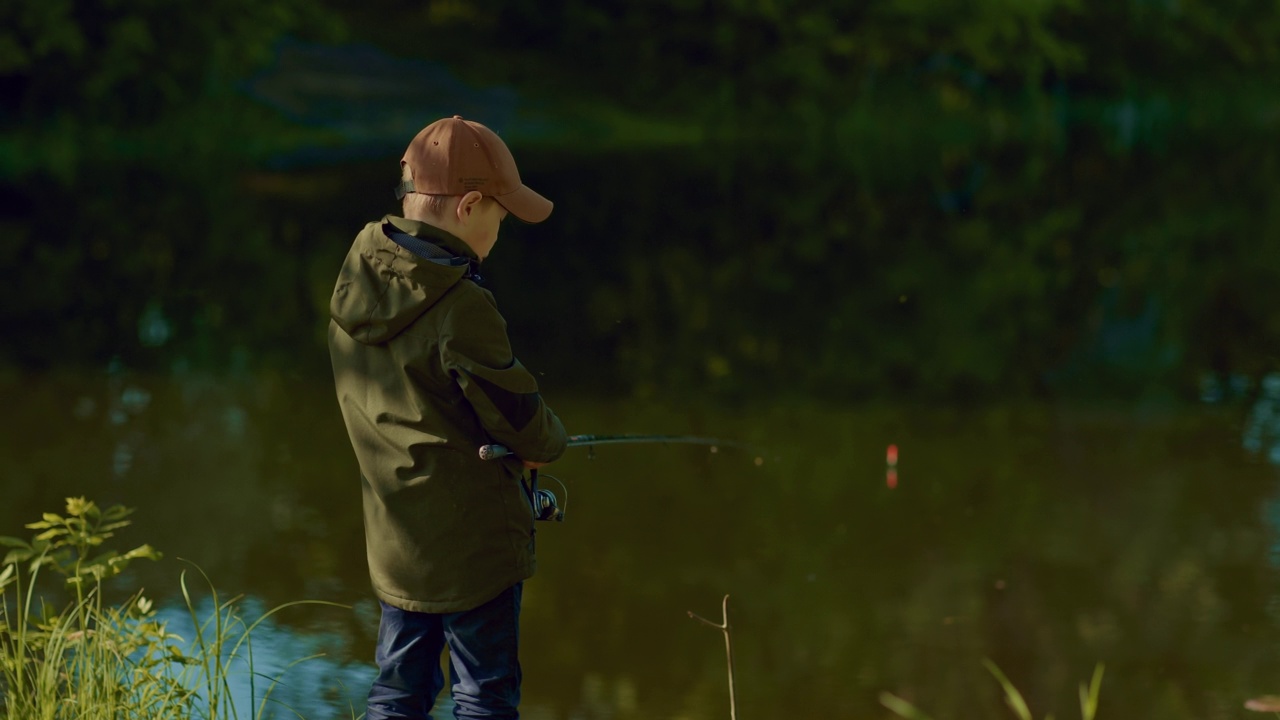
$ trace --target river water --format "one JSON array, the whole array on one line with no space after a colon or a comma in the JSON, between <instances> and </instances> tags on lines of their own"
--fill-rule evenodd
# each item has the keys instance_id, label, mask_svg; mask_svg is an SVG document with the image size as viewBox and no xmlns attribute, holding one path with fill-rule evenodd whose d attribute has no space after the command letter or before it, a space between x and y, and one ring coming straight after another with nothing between
<instances>
[{"instance_id":1,"label":"river water","mask_svg":"<svg viewBox=\"0 0 1280 720\"><path fill-rule=\"evenodd\" d=\"M539 524L539 572L526 586L522 633L524 716L533 720L615 718L710 720L729 717L722 634L689 618L690 611L717 622L727 593L740 718L883 718L882 691L905 697L936 718L1007 716L996 682L981 665L989 657L1023 690L1036 716L1076 717L1076 686L1105 662L1101 705L1105 717L1242 718L1245 699L1280 690L1280 554L1277 470L1256 441L1259 406L1157 402L1117 405L998 404L966 407L783 401L722 405L548 393L571 433L695 433L747 442L752 452L685 446L617 446L571 450L548 470L567 486L566 522ZM139 373L118 364L94 371L9 373L0 384L7 413L0 448L0 534L13 534L71 494L136 507L135 524L120 535L121 545L154 544L166 558L121 577L124 587L145 586L178 632L189 622L177 578L197 564L225 596L243 593L242 612L250 619L283 602L313 598L351 607L290 607L254 632L256 668L263 673L315 652L325 655L289 668L272 696L311 719L357 715L371 675L377 611L367 584L356 468L325 372ZM211 601L196 582L198 612L208 613ZM897 449L896 477L887 476L889 445Z\"/></svg>"}]
</instances>

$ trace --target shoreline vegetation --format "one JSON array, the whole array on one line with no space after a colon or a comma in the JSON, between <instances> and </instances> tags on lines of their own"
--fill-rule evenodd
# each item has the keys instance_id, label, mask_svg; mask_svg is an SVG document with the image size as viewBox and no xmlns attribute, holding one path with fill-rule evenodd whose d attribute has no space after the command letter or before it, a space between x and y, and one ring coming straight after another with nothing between
<instances>
[{"instance_id":1,"label":"shoreline vegetation","mask_svg":"<svg viewBox=\"0 0 1280 720\"><path fill-rule=\"evenodd\" d=\"M259 671L253 660L252 632L269 617L291 606L311 604L350 609L345 605L312 599L283 603L250 620L244 616L240 596L220 597L212 582L197 566L192 566L208 588L214 610L201 618L186 569L179 576L181 591L195 631L188 639L171 631L142 589L128 591L116 601L117 589L107 587L108 581L121 575L134 560L159 560L162 554L145 544L123 552L104 547L117 531L131 524L131 509L119 505L104 509L82 497L66 499L65 514L44 513L41 520L25 525L36 532L30 541L0 535L0 547L8 548L0 567L0 718L7 720L99 719L170 720L265 717L278 706L293 711L271 696L289 668L323 654L295 659L273 676ZM231 677L247 672L250 690L249 707L232 694Z\"/></svg>"},{"instance_id":2,"label":"shoreline vegetation","mask_svg":"<svg viewBox=\"0 0 1280 720\"><path fill-rule=\"evenodd\" d=\"M1022 694L993 661L986 659L982 663L998 682L1002 688L1006 705L1019 720L1034 720L1034 716ZM1088 684L1081 682L1078 689L1081 720L1094 720L1097 714L1102 679L1105 667L1103 663L1098 663ZM898 716L907 720L933 720L930 716L925 714L909 702L889 692L882 692L880 696L881 704ZM1053 715L1048 715L1045 720L1053 720Z\"/></svg>"},{"instance_id":3,"label":"shoreline vegetation","mask_svg":"<svg viewBox=\"0 0 1280 720\"><path fill-rule=\"evenodd\" d=\"M25 527L38 532L29 541L0 535L0 547L9 548L0 566L0 719L13 720L72 718L79 720L172 720L270 717L268 711L281 708L302 719L299 712L271 696L290 667L323 656L323 652L295 659L273 676L254 669L252 631L276 612L304 603L349 609L348 605L306 599L280 604L250 622L242 615L239 596L222 599L205 572L193 566L212 594L213 613L200 619L184 568L178 581L195 629L192 639L171 632L141 588L128 592L119 600L106 600L106 582L123 574L134 560L159 560L163 555L147 543L121 553L103 546L131 522L132 509L117 504L104 510L84 497L66 498L65 515L47 512ZM690 612L689 617L725 633L731 718L737 716L726 594L719 625ZM1022 695L992 661L983 663L1002 686L1008 706L1020 720L1033 720ZM1079 687L1082 720L1094 720L1104 665L1098 664L1089 684ZM884 691L880 697L882 705L906 720L930 720L928 716L897 695ZM250 707L242 708L232 693L230 677L243 671L250 678ZM50 575L62 579L62 587L49 587ZM350 706L352 720L361 716Z\"/></svg>"}]
</instances>

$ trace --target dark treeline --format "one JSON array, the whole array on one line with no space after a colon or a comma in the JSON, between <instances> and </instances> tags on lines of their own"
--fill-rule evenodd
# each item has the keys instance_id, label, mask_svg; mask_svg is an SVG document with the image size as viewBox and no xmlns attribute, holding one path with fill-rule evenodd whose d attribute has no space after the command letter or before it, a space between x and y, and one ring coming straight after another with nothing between
<instances>
[{"instance_id":1,"label":"dark treeline","mask_svg":"<svg viewBox=\"0 0 1280 720\"><path fill-rule=\"evenodd\" d=\"M343 133L253 100L246 83L273 66L281 40L375 45L392 57L441 63L473 87L510 86L521 100L509 132L527 181L559 203L552 223L510 227L491 263L492 282L527 363L546 369L549 384L579 388L585 359L598 386L626 391L704 388L726 395L794 390L830 397L946 397L1189 394L1203 372L1257 376L1278 365L1280 330L1272 308L1280 256L1276 197L1280 195L1280 6L1270 2L895 1L826 3L665 0L608 7L582 2L299 3L222 0L184 9L141 2L46 3L29 0L0 8L0 86L9 100L0 122L0 257L11 272L0 293L8 365L100 364L117 355L140 367L322 364L326 298L341 254L362 222L395 209L389 194L402 137L342 163Z\"/></svg>"}]
</instances>

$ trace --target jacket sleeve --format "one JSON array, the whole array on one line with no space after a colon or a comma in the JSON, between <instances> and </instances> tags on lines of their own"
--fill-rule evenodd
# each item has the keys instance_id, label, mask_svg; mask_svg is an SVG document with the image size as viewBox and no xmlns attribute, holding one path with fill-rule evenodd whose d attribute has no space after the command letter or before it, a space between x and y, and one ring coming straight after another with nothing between
<instances>
[{"instance_id":1,"label":"jacket sleeve","mask_svg":"<svg viewBox=\"0 0 1280 720\"><path fill-rule=\"evenodd\" d=\"M566 447L567 438L563 425L542 399L535 378L512 354L504 320L488 296L477 293L462 298L449 309L442 326L440 348L442 364L458 384L488 433L495 441L509 448L520 459L548 463L558 458Z\"/></svg>"}]
</instances>

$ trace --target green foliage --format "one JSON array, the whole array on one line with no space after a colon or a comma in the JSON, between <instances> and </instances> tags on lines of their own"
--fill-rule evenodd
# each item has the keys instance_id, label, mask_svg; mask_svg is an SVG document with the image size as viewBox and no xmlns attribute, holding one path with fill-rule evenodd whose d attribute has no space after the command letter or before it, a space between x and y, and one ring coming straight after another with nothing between
<instances>
[{"instance_id":1,"label":"green foliage","mask_svg":"<svg viewBox=\"0 0 1280 720\"><path fill-rule=\"evenodd\" d=\"M1087 686L1082 683L1078 688L1082 720L1093 720L1096 716L1101 683L1105 666L1100 662L1096 667L1090 682Z\"/></svg>"},{"instance_id":2,"label":"green foliage","mask_svg":"<svg viewBox=\"0 0 1280 720\"><path fill-rule=\"evenodd\" d=\"M1001 686L1006 704L1018 720L1033 720L1033 716L1022 694L1005 675L995 663L988 659L984 659L983 664L996 679ZM1081 720L1095 720L1104 666L1100 662L1096 667L1088 685L1080 683L1079 690ZM891 693L885 692L880 695L881 704L900 717L910 720L930 720L930 718L905 700ZM1053 716L1049 715L1045 720L1053 720Z\"/></svg>"},{"instance_id":3,"label":"green foliage","mask_svg":"<svg viewBox=\"0 0 1280 720\"><path fill-rule=\"evenodd\" d=\"M121 554L111 551L91 555L120 529L128 525L129 509L117 505L104 510L82 497L67 499L65 515L49 513L26 527L39 531L30 541L0 536L0 545L11 548L3 560L0 584L0 673L5 691L5 718L61 718L66 711L85 718L172 717L189 703L192 694L171 677L157 671L163 665L188 661L174 641L181 641L154 618L153 603L138 591L116 607L102 602L102 581L123 571L133 559L159 559L159 554L145 544ZM43 570L55 571L75 593L74 601L57 611L35 592ZM16 595L10 604L10 586Z\"/></svg>"},{"instance_id":4,"label":"green foliage","mask_svg":"<svg viewBox=\"0 0 1280 720\"><path fill-rule=\"evenodd\" d=\"M120 574L134 559L158 559L160 555L147 544L120 554L114 551L92 554L120 529L129 526L131 510L118 505L104 510L82 497L67 499L65 515L49 513L26 527L39 531L30 541L0 536L0 545L11 548L0 570L0 717L10 720L73 718L81 720L179 720L239 717L227 680L235 662L246 662L251 677L256 677L251 652L251 630L280 610L309 601L282 604L249 623L239 615L236 598L220 601L210 582L214 611L209 618L199 619L183 572L180 585L197 632L193 644L169 631L166 623L157 619L153 602L138 590L119 603L104 602L104 580ZM64 586L75 589L75 598L59 610L37 591L37 580L48 569L64 577ZM262 718L283 673L272 676L258 706L245 717Z\"/></svg>"},{"instance_id":5,"label":"green foliage","mask_svg":"<svg viewBox=\"0 0 1280 720\"><path fill-rule=\"evenodd\" d=\"M293 31L333 33L332 19L302 0L215 0L192 5L151 0L17 0L0 8L0 74L21 91L11 98L11 121L30 122L63 115L76 116L93 123L117 126L129 123L152 124L177 109L209 96L225 97L231 90L231 83L264 64L280 35Z\"/></svg>"},{"instance_id":6,"label":"green foliage","mask_svg":"<svg viewBox=\"0 0 1280 720\"><path fill-rule=\"evenodd\" d=\"M53 513L44 513L42 520L27 524L27 528L41 531L28 543L13 537L0 537L0 544L13 548L4 558L3 565L16 567L20 563L31 561L29 572L35 573L40 567L47 567L66 578L67 585L77 586L90 580L99 581L119 574L135 559L159 559L161 555L147 544L121 554L111 550L93 556L90 552L115 535L115 531L132 523L126 519L133 511L122 506L114 506L102 512L95 503L79 498L67 498L66 517Z\"/></svg>"},{"instance_id":7,"label":"green foliage","mask_svg":"<svg viewBox=\"0 0 1280 720\"><path fill-rule=\"evenodd\" d=\"M332 16L301 0L216 0L194 4L146 0L18 0L0 5L0 86L6 93L6 113L0 119L0 180L45 175L85 192L102 186L97 173L82 174L85 169L142 156L181 175L192 163L206 166L252 157L259 145L286 142L290 134L281 122L237 95L236 84L267 62L278 39L289 33L328 38L338 37L342 29Z\"/></svg>"},{"instance_id":8,"label":"green foliage","mask_svg":"<svg viewBox=\"0 0 1280 720\"><path fill-rule=\"evenodd\" d=\"M283 34L376 41L389 54L444 62L477 85L514 84L522 103L511 134L526 179L559 204L539 258L507 240L489 263L514 333L544 331L548 316L575 332L572 343L516 342L543 352L538 365L578 376L585 344L612 361L601 384L633 391L708 389L731 396L778 388L832 397L1151 394L1188 390L1204 370L1257 376L1274 368L1280 327L1259 299L1275 284L1277 215L1270 201L1280 184L1273 97L1280 72L1280 4L1265 1L889 0L826 2L771 0L661 0L608 7L576 0L532 0L329 3L216 1L192 7L138 0L79 2L25 0L0 11L0 82L16 99L0 130L0 177L18 215L0 225L0 261L26 270L0 291L0 318L27 340L7 347L3 360L22 366L101 362L118 354L132 362L228 365L231 352L319 358L333 270L359 224L395 208L385 191L396 162L285 173L243 172L284 150L331 142L318 129L293 127L235 92ZM138 323L148 311L171 321L174 341L160 353L141 346ZM334 86L337 102L356 103L359 92ZM538 239L543 228L517 228L503 235ZM70 204L65 190L93 183Z\"/></svg>"},{"instance_id":9,"label":"green foliage","mask_svg":"<svg viewBox=\"0 0 1280 720\"><path fill-rule=\"evenodd\" d=\"M507 0L480 5L456 0L433 0L408 11L391 0L373 0L343 11L360 35L385 37L398 48L430 47L447 57L478 46L487 49L483 56L467 55L466 70L552 91L566 77L593 95L619 98L634 108L661 108L701 118L729 109L782 117L818 120L872 90L886 78L914 77L919 86L968 95L971 81L1035 93L1057 81L1109 92L1123 91L1137 83L1183 84L1189 76L1228 76L1265 71L1279 63L1280 9L1265 0L1185 0L1181 2L1058 0L890 0L818 2L811 0L664 0L606 7L577 0ZM719 126L739 119L715 117ZM594 59L588 66L579 62L584 53ZM388 28L387 17L399 20Z\"/></svg>"}]
</instances>

